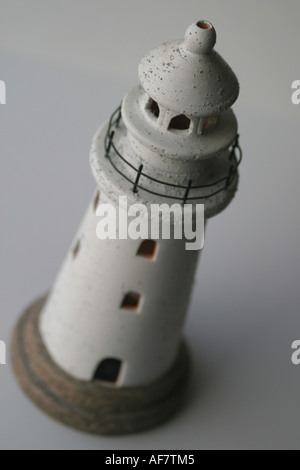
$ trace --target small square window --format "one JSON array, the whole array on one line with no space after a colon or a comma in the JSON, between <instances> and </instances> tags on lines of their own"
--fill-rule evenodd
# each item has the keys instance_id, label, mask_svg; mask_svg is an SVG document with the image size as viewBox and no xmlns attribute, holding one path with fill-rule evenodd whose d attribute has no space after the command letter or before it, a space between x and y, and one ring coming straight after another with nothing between
<instances>
[{"instance_id":1,"label":"small square window","mask_svg":"<svg viewBox=\"0 0 300 470\"><path fill-rule=\"evenodd\" d=\"M122 364L122 363L119 359L113 358L108 358L101 361L96 370L93 379L95 381L101 381L113 383L116 383L118 379L120 372Z\"/></svg>"},{"instance_id":2,"label":"small square window","mask_svg":"<svg viewBox=\"0 0 300 470\"><path fill-rule=\"evenodd\" d=\"M141 256L150 259L154 259L157 251L157 242L152 240L146 240L142 242L137 253L138 256Z\"/></svg>"},{"instance_id":3,"label":"small square window","mask_svg":"<svg viewBox=\"0 0 300 470\"><path fill-rule=\"evenodd\" d=\"M121 307L123 309L129 310L136 311L138 310L141 302L141 295L137 293L131 292L130 292L126 294L122 302Z\"/></svg>"}]
</instances>

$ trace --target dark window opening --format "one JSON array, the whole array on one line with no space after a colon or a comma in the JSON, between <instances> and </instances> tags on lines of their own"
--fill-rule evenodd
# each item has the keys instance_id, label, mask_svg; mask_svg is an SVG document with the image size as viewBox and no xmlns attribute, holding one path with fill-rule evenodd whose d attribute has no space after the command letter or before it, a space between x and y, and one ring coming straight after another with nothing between
<instances>
[{"instance_id":1,"label":"dark window opening","mask_svg":"<svg viewBox=\"0 0 300 470\"><path fill-rule=\"evenodd\" d=\"M126 294L121 305L121 308L124 309L136 311L139 308L141 299L141 295L133 292L130 292Z\"/></svg>"},{"instance_id":2,"label":"dark window opening","mask_svg":"<svg viewBox=\"0 0 300 470\"><path fill-rule=\"evenodd\" d=\"M148 104L148 108L155 117L158 118L160 114L160 110L158 105L157 102L151 99L150 100Z\"/></svg>"},{"instance_id":3,"label":"dark window opening","mask_svg":"<svg viewBox=\"0 0 300 470\"><path fill-rule=\"evenodd\" d=\"M76 245L73 250L73 258L75 259L77 256L80 250L81 244L80 240L79 239Z\"/></svg>"},{"instance_id":4,"label":"dark window opening","mask_svg":"<svg viewBox=\"0 0 300 470\"><path fill-rule=\"evenodd\" d=\"M154 259L157 249L157 242L156 242L152 240L146 240L142 242L137 253L138 256L142 256L149 259Z\"/></svg>"},{"instance_id":5,"label":"dark window opening","mask_svg":"<svg viewBox=\"0 0 300 470\"><path fill-rule=\"evenodd\" d=\"M95 198L94 203L94 211L96 212L97 209L100 201L100 191L98 191Z\"/></svg>"},{"instance_id":6,"label":"dark window opening","mask_svg":"<svg viewBox=\"0 0 300 470\"><path fill-rule=\"evenodd\" d=\"M203 130L207 129L209 126L211 122L211 118L209 116L204 122L203 126Z\"/></svg>"},{"instance_id":7,"label":"dark window opening","mask_svg":"<svg viewBox=\"0 0 300 470\"><path fill-rule=\"evenodd\" d=\"M118 379L120 372L122 364L122 362L118 359L112 358L108 358L103 360L102 360L98 366L94 374L93 380L96 381L103 381L112 383L116 383Z\"/></svg>"},{"instance_id":8,"label":"dark window opening","mask_svg":"<svg viewBox=\"0 0 300 470\"><path fill-rule=\"evenodd\" d=\"M172 119L169 126L169 129L186 130L190 128L191 121L188 117L183 114L178 116L177 116Z\"/></svg>"},{"instance_id":9,"label":"dark window opening","mask_svg":"<svg viewBox=\"0 0 300 470\"><path fill-rule=\"evenodd\" d=\"M200 119L200 121L198 133L201 134L207 131L209 131L209 132L214 129L217 124L218 120L217 116L211 116L209 117Z\"/></svg>"}]
</instances>

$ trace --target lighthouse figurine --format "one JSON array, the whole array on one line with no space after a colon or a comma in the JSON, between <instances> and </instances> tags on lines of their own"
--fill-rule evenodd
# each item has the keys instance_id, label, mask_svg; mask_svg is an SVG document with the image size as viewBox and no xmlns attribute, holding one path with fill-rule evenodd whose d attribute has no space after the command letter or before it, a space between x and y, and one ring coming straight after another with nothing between
<instances>
[{"instance_id":1,"label":"lighthouse figurine","mask_svg":"<svg viewBox=\"0 0 300 470\"><path fill-rule=\"evenodd\" d=\"M102 208L110 206L120 213L120 199L129 206L137 204L150 209L154 203L168 207L173 203L180 207L191 207L194 218L197 205L204 205L205 220L219 213L231 202L238 186L238 168L241 158L235 115L231 109L239 94L239 85L235 74L215 50L216 32L211 23L203 20L189 26L183 40L165 43L145 55L139 65L139 84L126 94L120 107L97 133L92 143L90 161L97 188L51 291L31 305L20 319L15 329L12 345L12 360L15 373L22 387L32 400L48 414L67 425L86 432L109 435L137 432L157 425L171 416L180 406L188 376L189 363L186 345L182 337L183 326L190 298L200 250L186 250L186 239L155 237L140 239L124 236L119 226L114 237L99 239L97 229Z\"/></svg>"}]
</instances>

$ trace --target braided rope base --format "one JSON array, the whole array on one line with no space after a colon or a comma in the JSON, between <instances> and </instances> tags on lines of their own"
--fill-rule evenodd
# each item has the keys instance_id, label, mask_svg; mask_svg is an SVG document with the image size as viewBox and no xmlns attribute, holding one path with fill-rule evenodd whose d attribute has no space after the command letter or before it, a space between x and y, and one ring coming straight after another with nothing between
<instances>
[{"instance_id":1,"label":"braided rope base","mask_svg":"<svg viewBox=\"0 0 300 470\"><path fill-rule=\"evenodd\" d=\"M30 306L19 320L14 332L11 351L13 368L20 385L30 398L45 412L57 420L78 430L94 434L109 435L119 435L142 431L153 427L163 422L173 415L181 405L185 386L187 380L189 365L187 350L183 343L175 363L168 373L154 383L148 386L131 388L120 388L106 387L96 382L88 382L75 379L63 371L54 363L46 349L39 331L39 316L45 301L47 297L43 297Z\"/></svg>"}]
</instances>

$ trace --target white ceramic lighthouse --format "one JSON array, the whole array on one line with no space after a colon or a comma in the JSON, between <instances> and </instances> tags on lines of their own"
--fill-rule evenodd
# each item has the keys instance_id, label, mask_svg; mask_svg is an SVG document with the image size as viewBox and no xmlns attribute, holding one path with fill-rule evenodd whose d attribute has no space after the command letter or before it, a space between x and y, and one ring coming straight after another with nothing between
<instances>
[{"instance_id":1,"label":"white ceramic lighthouse","mask_svg":"<svg viewBox=\"0 0 300 470\"><path fill-rule=\"evenodd\" d=\"M237 122L231 107L238 97L239 84L232 70L214 50L216 35L214 27L208 21L200 21L188 27L184 40L165 43L144 56L139 67L140 83L125 96L121 106L95 136L91 151L91 166L98 186L51 291L27 310L16 328L12 351L14 367L21 385L36 403L55 418L76 428L95 433L114 434L137 431L153 426L165 419L177 409L187 377L188 363L182 332L200 251L186 251L186 240L150 238L143 240L126 238L117 231L116 239L98 240L97 229L102 204L112 204L119 212L119 198L127 198L128 206L139 203L150 209L155 204L204 205L206 219L222 211L232 201L238 181L236 149L240 150L237 141Z\"/></svg>"}]
</instances>

